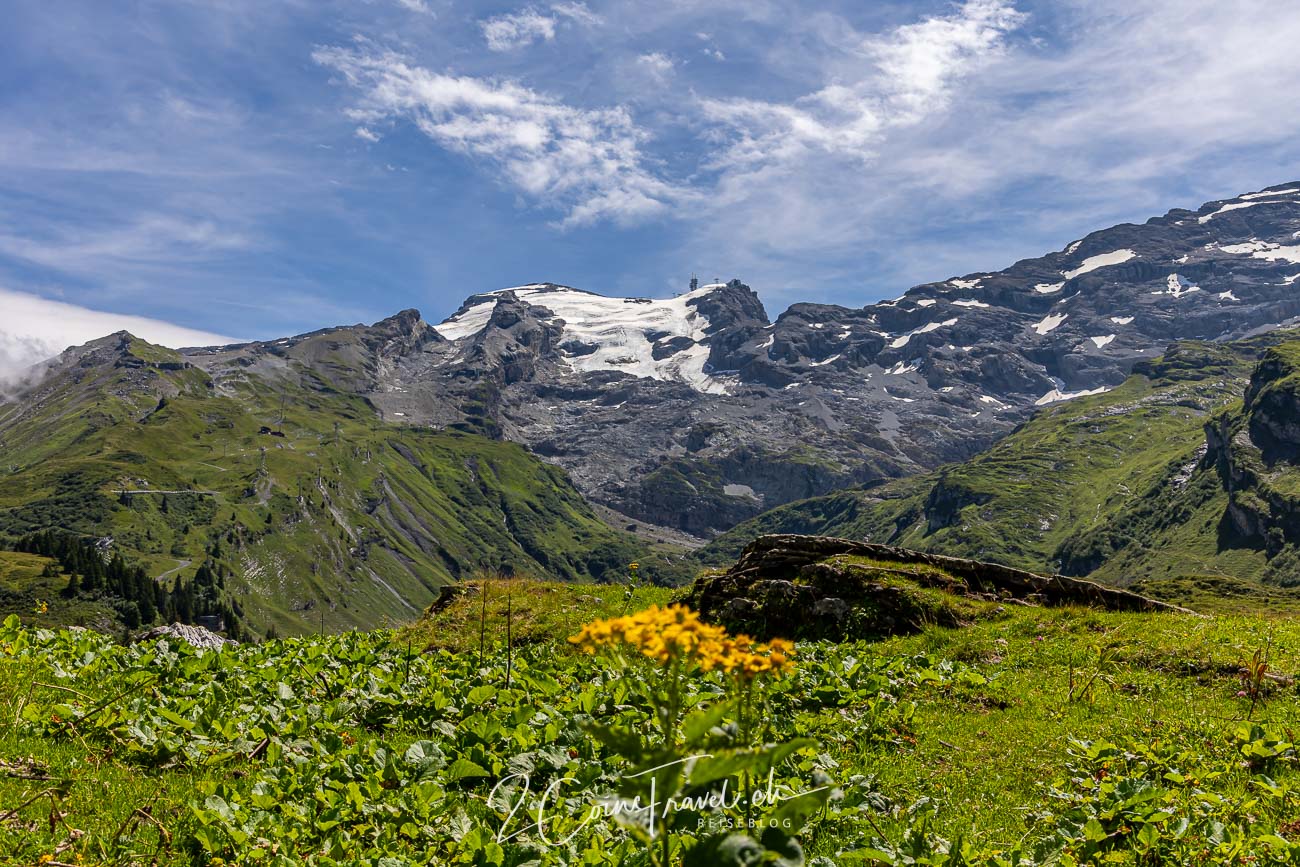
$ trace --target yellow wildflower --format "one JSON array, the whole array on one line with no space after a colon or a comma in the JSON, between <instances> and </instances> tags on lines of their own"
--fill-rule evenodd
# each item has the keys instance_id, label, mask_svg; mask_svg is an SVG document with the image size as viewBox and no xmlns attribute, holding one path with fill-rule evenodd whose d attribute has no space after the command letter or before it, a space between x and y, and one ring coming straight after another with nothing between
<instances>
[{"instance_id":1,"label":"yellow wildflower","mask_svg":"<svg viewBox=\"0 0 1300 867\"><path fill-rule=\"evenodd\" d=\"M703 622L695 612L681 604L662 607L656 605L632 615L595 621L586 625L568 640L590 654L600 649L625 646L663 665L676 661L708 671L718 670L747 679L766 673L781 674L791 667L792 643L781 638L762 645L746 635L729 636L724 628Z\"/></svg>"}]
</instances>

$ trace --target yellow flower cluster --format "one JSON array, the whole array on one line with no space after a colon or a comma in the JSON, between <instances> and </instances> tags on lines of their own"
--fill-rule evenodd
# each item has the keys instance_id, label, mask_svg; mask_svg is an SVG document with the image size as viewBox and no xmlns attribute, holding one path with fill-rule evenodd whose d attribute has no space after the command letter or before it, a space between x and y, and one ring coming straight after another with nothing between
<instances>
[{"instance_id":1,"label":"yellow flower cluster","mask_svg":"<svg viewBox=\"0 0 1300 867\"><path fill-rule=\"evenodd\" d=\"M635 614L589 623L568 640L590 654L601 648L628 645L637 652L662 664L678 660L697 666L706 671L719 670L748 678L767 673L779 675L791 667L792 642L776 638L763 645L744 635L731 636L721 627L704 623L695 612L682 605L655 606Z\"/></svg>"}]
</instances>

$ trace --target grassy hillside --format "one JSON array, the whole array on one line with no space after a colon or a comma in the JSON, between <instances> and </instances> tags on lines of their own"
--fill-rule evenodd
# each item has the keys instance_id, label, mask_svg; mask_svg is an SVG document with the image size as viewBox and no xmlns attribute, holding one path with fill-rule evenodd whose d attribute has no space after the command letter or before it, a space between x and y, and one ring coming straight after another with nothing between
<instances>
[{"instance_id":1,"label":"grassy hillside","mask_svg":"<svg viewBox=\"0 0 1300 867\"><path fill-rule=\"evenodd\" d=\"M339 390L310 368L289 363L280 378L255 373L217 388L209 377L169 351L120 334L91 345L85 355L58 368L36 394L0 409L0 533L16 536L49 526L112 540L112 548L164 580L186 579L206 561L230 574L225 585L255 629L291 633L370 626L413 619L435 597L440 586L483 570L589 580L622 573L624 564L639 557L653 574L657 564L628 536L599 521L562 472L531 457L520 447L467 433L385 425L361 396Z\"/></svg>"},{"instance_id":2,"label":"grassy hillside","mask_svg":"<svg viewBox=\"0 0 1300 867\"><path fill-rule=\"evenodd\" d=\"M1300 783L1293 733L1300 720L1293 677L1300 665L1300 628L1286 618L1117 613L1019 605L987 607L964 628L925 626L910 636L873 642L799 642L788 674L760 679L743 706L729 676L682 667L685 679L635 653L585 655L564 639L584 618L614 615L663 599L663 591L644 590L625 603L620 589L502 582L489 589L485 652L479 656L479 596L469 592L413 630L311 637L205 653L158 644L116 647L94 633L31 631L12 621L0 629L0 718L15 721L0 730L0 863L235 864L713 865L779 863L891 865L1202 864L1294 863L1300 856ZM601 794L638 791L641 767L685 751L715 756L659 783L673 793L750 792L743 769L770 766L772 791L808 797L746 811L734 801L690 811L655 841L607 816L587 819ZM677 705L692 714L669 746L660 728L659 690L674 682ZM529 601L529 621L511 623L514 647L506 653L505 594ZM491 797L498 780L527 773L531 790L516 781ZM540 834L535 813L549 784L568 779L546 798ZM782 832L745 833L754 821L777 823ZM422 652L430 635L449 643ZM774 747L746 748L749 736Z\"/></svg>"},{"instance_id":3,"label":"grassy hillside","mask_svg":"<svg viewBox=\"0 0 1300 867\"><path fill-rule=\"evenodd\" d=\"M1264 576L1269 562L1263 547L1221 531L1230 500L1220 477L1205 461L1205 426L1240 402L1259 354L1287 335L1272 335L1249 342L1221 345L1190 342L1175 344L1165 357L1138 365L1133 376L1113 391L1047 408L988 451L967 462L872 489L847 491L786 505L736 527L700 552L705 563L726 562L757 534L788 532L841 536L991 561L1024 568L1090 575L1116 583L1200 575L1257 580Z\"/></svg>"}]
</instances>

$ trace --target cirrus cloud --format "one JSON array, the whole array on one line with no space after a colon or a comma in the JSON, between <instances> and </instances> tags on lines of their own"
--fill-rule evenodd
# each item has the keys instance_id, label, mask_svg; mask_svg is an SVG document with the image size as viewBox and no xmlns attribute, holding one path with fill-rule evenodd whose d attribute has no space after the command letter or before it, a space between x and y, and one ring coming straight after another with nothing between
<instances>
[{"instance_id":1,"label":"cirrus cloud","mask_svg":"<svg viewBox=\"0 0 1300 867\"><path fill-rule=\"evenodd\" d=\"M551 41L555 38L557 26L564 20L592 26L601 20L580 1L552 5L546 13L534 7L527 7L517 12L499 15L480 22L484 37L490 50L500 52L520 48L538 41Z\"/></svg>"},{"instance_id":2,"label":"cirrus cloud","mask_svg":"<svg viewBox=\"0 0 1300 867\"><path fill-rule=\"evenodd\" d=\"M401 55L363 45L353 48L325 47L314 52L315 61L338 72L361 96L349 113L354 120L370 125L404 119L442 147L497 165L507 181L523 193L554 208L568 210L562 224L576 227L605 218L628 223L658 214L690 193L654 175L640 149L647 136L623 107L590 109L575 107L511 81L440 74L413 64Z\"/></svg>"}]
</instances>

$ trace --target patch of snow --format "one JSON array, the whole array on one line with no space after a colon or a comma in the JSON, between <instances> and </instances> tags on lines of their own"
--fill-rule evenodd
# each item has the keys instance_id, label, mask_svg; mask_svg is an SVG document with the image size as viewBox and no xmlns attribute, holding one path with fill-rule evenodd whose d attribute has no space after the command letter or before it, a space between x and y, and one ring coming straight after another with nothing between
<instances>
[{"instance_id":1,"label":"patch of snow","mask_svg":"<svg viewBox=\"0 0 1300 867\"><path fill-rule=\"evenodd\" d=\"M1066 255L1071 255L1076 252L1082 243L1082 240L1071 243L1064 251Z\"/></svg>"},{"instance_id":2,"label":"patch of snow","mask_svg":"<svg viewBox=\"0 0 1300 867\"><path fill-rule=\"evenodd\" d=\"M930 332L942 327L947 327L953 325L959 320L956 316L952 318L941 322L931 322L893 340L889 345L893 348L900 348L906 345L913 336Z\"/></svg>"},{"instance_id":3,"label":"patch of snow","mask_svg":"<svg viewBox=\"0 0 1300 867\"><path fill-rule=\"evenodd\" d=\"M1166 289L1157 291L1152 293L1154 295L1170 295L1177 299L1193 292L1201 291L1200 287L1193 285L1187 280L1180 275L1175 273L1167 276L1166 283Z\"/></svg>"},{"instance_id":4,"label":"patch of snow","mask_svg":"<svg viewBox=\"0 0 1300 867\"><path fill-rule=\"evenodd\" d=\"M1120 264L1133 258L1137 255L1132 249L1121 249L1112 252L1100 254L1087 258L1076 268L1067 272L1062 272L1064 277L1068 280L1103 267Z\"/></svg>"},{"instance_id":5,"label":"patch of snow","mask_svg":"<svg viewBox=\"0 0 1300 867\"><path fill-rule=\"evenodd\" d=\"M1300 263L1300 245L1289 246L1269 245L1268 249L1256 251L1252 254L1254 258L1271 261L1286 261L1294 263Z\"/></svg>"},{"instance_id":6,"label":"patch of snow","mask_svg":"<svg viewBox=\"0 0 1300 867\"><path fill-rule=\"evenodd\" d=\"M1230 290L1218 294L1217 297L1220 300L1234 301L1235 302L1241 300Z\"/></svg>"},{"instance_id":7,"label":"patch of snow","mask_svg":"<svg viewBox=\"0 0 1300 867\"><path fill-rule=\"evenodd\" d=\"M1209 214L1198 217L1198 223L1203 224L1207 223L1215 217L1228 212L1252 207L1259 204L1264 204L1267 202L1252 202L1239 202L1228 204Z\"/></svg>"},{"instance_id":8,"label":"patch of snow","mask_svg":"<svg viewBox=\"0 0 1300 867\"><path fill-rule=\"evenodd\" d=\"M1222 245L1217 248L1223 252L1235 255L1249 255L1257 252L1269 250L1275 245L1256 239L1252 239L1244 243L1229 245Z\"/></svg>"},{"instance_id":9,"label":"patch of snow","mask_svg":"<svg viewBox=\"0 0 1300 867\"><path fill-rule=\"evenodd\" d=\"M1224 205L1216 211L1198 218L1198 223L1205 224L1220 214L1264 204L1274 204L1279 203L1275 199L1300 192L1300 189L1289 189L1280 191L1255 193L1242 196L1239 198L1246 201L1239 201Z\"/></svg>"},{"instance_id":10,"label":"patch of snow","mask_svg":"<svg viewBox=\"0 0 1300 867\"><path fill-rule=\"evenodd\" d=\"M535 284L489 293L483 300L435 327L439 334L450 340L458 340L481 332L490 318L501 293L511 291L522 301L549 309L563 324L561 342L573 340L597 346L594 352L568 359L569 366L576 371L616 370L643 378L685 382L700 393L727 393L726 383L704 371L710 349L701 343L709 324L707 317L688 303L718 289L718 285L704 286L674 298L643 301L604 296L580 290ZM669 337L688 337L697 343L663 359L653 359L653 344L645 335L646 331L666 332Z\"/></svg>"},{"instance_id":11,"label":"patch of snow","mask_svg":"<svg viewBox=\"0 0 1300 867\"><path fill-rule=\"evenodd\" d=\"M893 395L889 393L888 389L884 389L885 395L896 401L903 402L915 402L915 399L911 398L901 397Z\"/></svg>"},{"instance_id":12,"label":"patch of snow","mask_svg":"<svg viewBox=\"0 0 1300 867\"><path fill-rule=\"evenodd\" d=\"M809 362L810 366L823 366L831 363L837 360L841 357L838 353L821 361L815 362Z\"/></svg>"},{"instance_id":13,"label":"patch of snow","mask_svg":"<svg viewBox=\"0 0 1300 867\"><path fill-rule=\"evenodd\" d=\"M1285 278L1284 279L1284 283L1289 284L1296 282L1300 277L1300 271L1298 273Z\"/></svg>"},{"instance_id":14,"label":"patch of snow","mask_svg":"<svg viewBox=\"0 0 1300 867\"><path fill-rule=\"evenodd\" d=\"M1099 336L1094 336L1089 338L1099 349L1103 348L1116 339L1116 334L1109 334L1111 335Z\"/></svg>"},{"instance_id":15,"label":"patch of snow","mask_svg":"<svg viewBox=\"0 0 1300 867\"><path fill-rule=\"evenodd\" d=\"M1135 320L1133 316L1122 317L1116 316L1109 319L1114 323L1121 325L1126 325L1131 323Z\"/></svg>"},{"instance_id":16,"label":"patch of snow","mask_svg":"<svg viewBox=\"0 0 1300 867\"><path fill-rule=\"evenodd\" d=\"M770 347L774 344L775 338L775 334L769 334L765 341L758 346L759 349L766 349Z\"/></svg>"},{"instance_id":17,"label":"patch of snow","mask_svg":"<svg viewBox=\"0 0 1300 867\"><path fill-rule=\"evenodd\" d=\"M935 299L921 299L916 302L919 307L929 307L938 303Z\"/></svg>"},{"instance_id":18,"label":"patch of snow","mask_svg":"<svg viewBox=\"0 0 1300 867\"><path fill-rule=\"evenodd\" d=\"M1007 406L1004 403L988 395L980 395L979 400L984 403L996 406L1000 408Z\"/></svg>"},{"instance_id":19,"label":"patch of snow","mask_svg":"<svg viewBox=\"0 0 1300 867\"><path fill-rule=\"evenodd\" d=\"M989 304L973 299L961 299L952 302L954 306L976 308L990 308Z\"/></svg>"},{"instance_id":20,"label":"patch of snow","mask_svg":"<svg viewBox=\"0 0 1300 867\"><path fill-rule=\"evenodd\" d=\"M954 279L947 281L951 286L960 289L973 289L978 287L982 280L977 278L973 280L961 279Z\"/></svg>"},{"instance_id":21,"label":"patch of snow","mask_svg":"<svg viewBox=\"0 0 1300 867\"><path fill-rule=\"evenodd\" d=\"M825 323L819 323L811 323L811 327L815 329L821 329L825 327Z\"/></svg>"},{"instance_id":22,"label":"patch of snow","mask_svg":"<svg viewBox=\"0 0 1300 867\"><path fill-rule=\"evenodd\" d=\"M1288 247L1255 238L1251 238L1246 242L1238 244L1227 244L1218 250L1240 256L1250 256L1268 261L1293 261L1300 264L1300 244Z\"/></svg>"},{"instance_id":23,"label":"patch of snow","mask_svg":"<svg viewBox=\"0 0 1300 867\"><path fill-rule=\"evenodd\" d=\"M1175 264L1185 264L1189 259L1189 255L1185 254L1174 260Z\"/></svg>"},{"instance_id":24,"label":"patch of snow","mask_svg":"<svg viewBox=\"0 0 1300 867\"><path fill-rule=\"evenodd\" d=\"M1263 191L1241 195L1238 199L1249 200L1263 198L1267 198L1279 196L1300 194L1300 188L1290 188L1288 189L1269 191Z\"/></svg>"},{"instance_id":25,"label":"patch of snow","mask_svg":"<svg viewBox=\"0 0 1300 867\"><path fill-rule=\"evenodd\" d=\"M1034 291L1040 294L1052 294L1060 291L1064 287L1064 282L1052 284L1042 283L1034 285Z\"/></svg>"},{"instance_id":26,"label":"patch of snow","mask_svg":"<svg viewBox=\"0 0 1300 867\"><path fill-rule=\"evenodd\" d=\"M947 393L951 392L956 388L953 386L945 386L947 387L942 387L938 390L942 393Z\"/></svg>"},{"instance_id":27,"label":"patch of snow","mask_svg":"<svg viewBox=\"0 0 1300 867\"><path fill-rule=\"evenodd\" d=\"M1045 335L1056 329L1068 318L1068 314L1050 314L1033 326L1033 329L1040 335Z\"/></svg>"},{"instance_id":28,"label":"patch of snow","mask_svg":"<svg viewBox=\"0 0 1300 867\"><path fill-rule=\"evenodd\" d=\"M915 363L909 364L901 361L896 364L884 373L888 375L901 375L919 370L919 365Z\"/></svg>"},{"instance_id":29,"label":"patch of snow","mask_svg":"<svg viewBox=\"0 0 1300 867\"><path fill-rule=\"evenodd\" d=\"M1059 389L1053 389L1035 401L1035 406L1043 406L1048 404L1072 399L1076 398L1104 393L1110 390L1108 387L1103 386L1093 389L1083 390L1076 392L1063 392Z\"/></svg>"}]
</instances>

